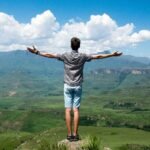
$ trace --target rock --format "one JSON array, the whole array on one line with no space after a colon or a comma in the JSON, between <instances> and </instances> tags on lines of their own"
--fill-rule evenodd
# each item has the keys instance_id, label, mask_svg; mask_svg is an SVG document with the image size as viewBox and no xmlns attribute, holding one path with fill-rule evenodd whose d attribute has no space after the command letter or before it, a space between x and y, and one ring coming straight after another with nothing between
<instances>
[{"instance_id":1,"label":"rock","mask_svg":"<svg viewBox=\"0 0 150 150\"><path fill-rule=\"evenodd\" d=\"M82 150L82 147L88 144L88 140L87 139L81 140L74 142L70 142L66 139L63 140L59 142L58 141L58 145L65 145L68 149L66 150ZM104 147L104 149L102 150L112 150L112 149L108 147Z\"/></svg>"},{"instance_id":2,"label":"rock","mask_svg":"<svg viewBox=\"0 0 150 150\"><path fill-rule=\"evenodd\" d=\"M81 140L73 142L71 142L66 139L63 140L59 142L58 141L58 145L65 145L68 149L69 150L80 150L83 145L88 141L85 140Z\"/></svg>"},{"instance_id":3,"label":"rock","mask_svg":"<svg viewBox=\"0 0 150 150\"><path fill-rule=\"evenodd\" d=\"M104 147L104 150L112 150L108 147Z\"/></svg>"}]
</instances>

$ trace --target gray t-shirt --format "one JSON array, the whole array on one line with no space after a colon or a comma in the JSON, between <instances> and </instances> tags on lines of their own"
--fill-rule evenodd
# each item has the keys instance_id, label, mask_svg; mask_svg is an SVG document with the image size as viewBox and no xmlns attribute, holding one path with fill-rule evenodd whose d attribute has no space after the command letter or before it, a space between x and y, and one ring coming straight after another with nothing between
<instances>
[{"instance_id":1,"label":"gray t-shirt","mask_svg":"<svg viewBox=\"0 0 150 150\"><path fill-rule=\"evenodd\" d=\"M93 58L91 57L93 56L82 53L77 52L73 50L71 52L67 52L63 54L59 54L57 55L58 59L59 60L64 62L64 83L65 83L71 86L76 86L80 85L83 81L83 71L84 65L86 61L89 61Z\"/></svg>"}]
</instances>

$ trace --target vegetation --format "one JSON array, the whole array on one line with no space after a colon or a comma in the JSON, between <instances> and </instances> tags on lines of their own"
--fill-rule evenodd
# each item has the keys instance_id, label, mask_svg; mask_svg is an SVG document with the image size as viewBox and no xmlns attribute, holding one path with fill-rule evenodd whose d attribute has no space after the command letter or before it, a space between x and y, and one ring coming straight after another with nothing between
<instances>
[{"instance_id":1,"label":"vegetation","mask_svg":"<svg viewBox=\"0 0 150 150\"><path fill-rule=\"evenodd\" d=\"M149 147L149 142L150 136L149 132L136 129L124 128L116 128L100 127L86 126L82 126L79 128L81 139L89 142L85 142L85 145L83 145L83 148L89 148L96 147L100 149L101 148L108 147L112 149L113 150L120 150L120 147L125 146L127 145L125 144L136 144L140 146L145 146ZM1 134L0 135L0 143L6 143L3 145L0 144L0 149L4 148L5 145L5 147L5 149L13 150L14 146L17 150L32 149L38 149L42 148L42 147L46 149L46 147L50 148L56 146L56 142L57 143L66 137L66 129L63 127L59 127L55 128L52 128L41 132L33 133L26 133L23 135L22 132L18 132L18 135L14 132L7 132L7 136L5 136L5 133ZM23 138L24 136L24 140L21 142L17 142L17 140L16 139L20 140L19 139ZM25 135L26 134L26 138L25 140ZM14 142L14 138L15 140L16 142Z\"/></svg>"},{"instance_id":2,"label":"vegetation","mask_svg":"<svg viewBox=\"0 0 150 150\"><path fill-rule=\"evenodd\" d=\"M150 146L147 146L135 144L127 144L122 146L121 145L120 150L150 150Z\"/></svg>"},{"instance_id":3,"label":"vegetation","mask_svg":"<svg viewBox=\"0 0 150 150\"><path fill-rule=\"evenodd\" d=\"M80 148L83 150L102 150L102 148L101 143L99 138L95 136L91 137L93 136L90 136L87 141L87 143L83 146Z\"/></svg>"},{"instance_id":4,"label":"vegetation","mask_svg":"<svg viewBox=\"0 0 150 150\"><path fill-rule=\"evenodd\" d=\"M41 141L41 142L40 146L36 149L39 150L67 150L69 149L65 146L67 145L58 145L58 143L49 144L51 143L48 141Z\"/></svg>"},{"instance_id":5,"label":"vegetation","mask_svg":"<svg viewBox=\"0 0 150 150\"><path fill-rule=\"evenodd\" d=\"M14 54L13 52L0 54L1 67L0 72L1 77L0 80L0 149L5 149L9 150L24 147L28 149L41 149L44 147L48 149L58 149L58 145L56 143L66 137L66 130L62 128L65 124L64 118L63 89L63 65L59 62L36 56L27 53L16 51ZM102 61L96 61L85 66L85 75L83 87L83 95L81 107L80 132L84 140L91 134L90 144L82 148L87 149L92 149L94 146L94 150L98 149L100 144L103 147L107 146L115 150L146 150L149 148L150 130L150 104L149 100L150 82L150 72L149 65L134 61L134 62L124 57L123 59L110 59ZM6 56L9 60L7 63L5 59ZM66 148L62 146L62 150Z\"/></svg>"},{"instance_id":6,"label":"vegetation","mask_svg":"<svg viewBox=\"0 0 150 150\"><path fill-rule=\"evenodd\" d=\"M0 136L0 150L15 150L13 149L17 148L18 145L20 145L26 141L31 139L32 137L33 136L29 133L23 132L18 132L12 131L14 132L6 131L8 132L1 133Z\"/></svg>"}]
</instances>

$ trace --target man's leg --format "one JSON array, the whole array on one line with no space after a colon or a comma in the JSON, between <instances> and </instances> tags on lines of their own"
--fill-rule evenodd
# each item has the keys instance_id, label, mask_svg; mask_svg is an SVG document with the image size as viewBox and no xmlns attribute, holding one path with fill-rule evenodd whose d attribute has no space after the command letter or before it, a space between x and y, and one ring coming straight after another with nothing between
<instances>
[{"instance_id":1,"label":"man's leg","mask_svg":"<svg viewBox=\"0 0 150 150\"><path fill-rule=\"evenodd\" d=\"M79 109L78 108L74 108L73 110L74 114L74 130L73 134L75 137L78 133L78 129L79 121Z\"/></svg>"},{"instance_id":2,"label":"man's leg","mask_svg":"<svg viewBox=\"0 0 150 150\"><path fill-rule=\"evenodd\" d=\"M74 130L73 134L74 136L78 136L78 132L79 120L79 109L81 100L82 92L82 85L78 86L76 86L74 90L74 94L73 105L74 119L74 129L73 132Z\"/></svg>"},{"instance_id":3,"label":"man's leg","mask_svg":"<svg viewBox=\"0 0 150 150\"><path fill-rule=\"evenodd\" d=\"M71 108L66 108L65 112L66 124L68 136L71 136Z\"/></svg>"},{"instance_id":4,"label":"man's leg","mask_svg":"<svg viewBox=\"0 0 150 150\"><path fill-rule=\"evenodd\" d=\"M72 132L71 131L72 127L71 129L71 115L72 101L73 94L72 93L72 89L69 85L65 84L64 85L64 95L65 109L65 116L66 122L67 132L68 136L71 136Z\"/></svg>"}]
</instances>

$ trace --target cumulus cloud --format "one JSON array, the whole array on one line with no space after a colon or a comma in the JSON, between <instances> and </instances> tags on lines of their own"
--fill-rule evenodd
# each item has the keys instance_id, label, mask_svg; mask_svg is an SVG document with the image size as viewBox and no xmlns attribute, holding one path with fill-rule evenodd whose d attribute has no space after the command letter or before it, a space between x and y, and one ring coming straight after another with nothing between
<instances>
[{"instance_id":1,"label":"cumulus cloud","mask_svg":"<svg viewBox=\"0 0 150 150\"><path fill-rule=\"evenodd\" d=\"M56 18L55 17L52 13L53 12L47 11L45 11L45 12L31 19L31 23L23 25L22 32L22 37L26 37L27 39L27 37L31 39L44 38L48 38L52 36L55 32L56 31L59 29L59 24L60 23L56 22Z\"/></svg>"},{"instance_id":2,"label":"cumulus cloud","mask_svg":"<svg viewBox=\"0 0 150 150\"><path fill-rule=\"evenodd\" d=\"M4 13L0 13L0 45L7 45L12 44L12 43L20 38L20 34L21 24L20 26L19 22L17 22L13 16L10 16Z\"/></svg>"},{"instance_id":3,"label":"cumulus cloud","mask_svg":"<svg viewBox=\"0 0 150 150\"><path fill-rule=\"evenodd\" d=\"M53 13L49 9L41 14L39 14L32 18L30 22L25 24L18 22L14 17L7 14L0 12L0 51L14 50L19 49L26 49L26 46L33 45L33 44L37 45L39 49L43 50L57 53L67 51L70 49L70 37L76 36L80 38L82 42L81 49L85 52L90 53L94 53L108 49L117 49L131 46L137 44L146 40L150 40L150 30L141 30L137 32L134 31L134 23L128 23L122 26L118 26L115 20L112 19L108 14L96 15L91 15L87 22L79 21L72 19L62 25L60 25Z\"/></svg>"},{"instance_id":4,"label":"cumulus cloud","mask_svg":"<svg viewBox=\"0 0 150 150\"><path fill-rule=\"evenodd\" d=\"M55 16L53 15L51 11L48 10L43 13L38 15L37 16L32 18L30 23L24 24L20 23L12 16L10 16L4 13L0 13L0 50L3 51L19 49L25 49L28 44L39 43L44 44L44 42L48 41L49 38L52 38L59 29L60 25L59 24L56 20Z\"/></svg>"}]
</instances>

